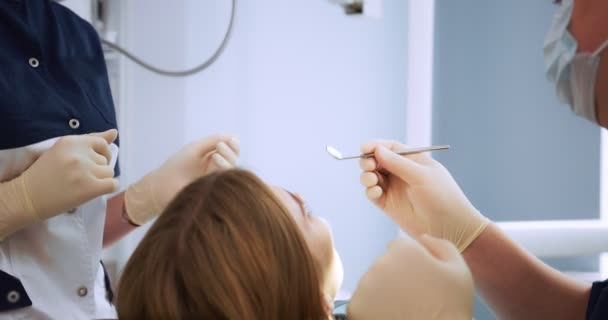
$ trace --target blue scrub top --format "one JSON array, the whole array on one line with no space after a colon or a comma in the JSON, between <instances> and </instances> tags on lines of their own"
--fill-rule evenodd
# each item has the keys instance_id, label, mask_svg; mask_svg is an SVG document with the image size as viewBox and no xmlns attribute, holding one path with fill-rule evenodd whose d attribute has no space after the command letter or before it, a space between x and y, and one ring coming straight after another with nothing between
<instances>
[{"instance_id":1,"label":"blue scrub top","mask_svg":"<svg viewBox=\"0 0 608 320\"><path fill-rule=\"evenodd\" d=\"M93 27L66 8L52 1L46 0L0 0L0 150L21 147L59 136L105 131L117 127L116 117L108 79L106 66L99 38Z\"/></svg>"},{"instance_id":2,"label":"blue scrub top","mask_svg":"<svg viewBox=\"0 0 608 320\"><path fill-rule=\"evenodd\" d=\"M91 25L66 8L50 0L0 0L0 150L20 148L56 137L100 132L118 127L103 52L98 35ZM20 280L0 270L0 312L22 308L32 304ZM118 165L115 169L115 176L119 175Z\"/></svg>"},{"instance_id":3,"label":"blue scrub top","mask_svg":"<svg viewBox=\"0 0 608 320\"><path fill-rule=\"evenodd\" d=\"M586 318L588 320L601 320L608 319L608 280L605 281L593 283L588 304Z\"/></svg>"}]
</instances>

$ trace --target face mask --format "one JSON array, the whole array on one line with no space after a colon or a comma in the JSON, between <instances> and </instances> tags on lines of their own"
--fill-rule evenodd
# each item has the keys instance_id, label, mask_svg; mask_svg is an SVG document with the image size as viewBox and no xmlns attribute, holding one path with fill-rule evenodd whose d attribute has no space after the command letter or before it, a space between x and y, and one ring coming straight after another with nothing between
<instances>
[{"instance_id":1,"label":"face mask","mask_svg":"<svg viewBox=\"0 0 608 320\"><path fill-rule=\"evenodd\" d=\"M544 46L544 54L547 76L555 85L558 97L563 103L567 103L576 114L596 123L595 102L595 84L600 61L599 55L608 45L608 40L592 53L577 53L577 42L568 30L573 10L573 0L564 0L555 16Z\"/></svg>"}]
</instances>

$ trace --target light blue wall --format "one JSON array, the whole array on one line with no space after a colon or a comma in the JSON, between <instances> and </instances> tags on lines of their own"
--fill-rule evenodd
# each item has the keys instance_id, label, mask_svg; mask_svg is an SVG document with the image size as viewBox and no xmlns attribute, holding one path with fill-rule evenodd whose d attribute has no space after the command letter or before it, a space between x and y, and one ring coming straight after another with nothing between
<instances>
[{"instance_id":1,"label":"light blue wall","mask_svg":"<svg viewBox=\"0 0 608 320\"><path fill-rule=\"evenodd\" d=\"M188 80L186 112L186 127L188 140L218 131L240 133L242 142L243 164L270 182L302 193L316 214L327 219L333 227L336 245L345 265L345 291L352 291L361 275L397 233L396 227L367 201L359 181L359 170L357 161L340 162L330 159L325 150L326 144L334 144L349 152L358 152L360 142L377 137L405 139L405 122L407 39L407 1L385 1L385 16L379 20L345 16L339 7L326 0L302 1L266 0L242 1L239 5L233 40L224 55L209 71ZM188 54L191 64L209 55L223 32L229 6L210 1L188 1Z\"/></svg>"},{"instance_id":2,"label":"light blue wall","mask_svg":"<svg viewBox=\"0 0 608 320\"><path fill-rule=\"evenodd\" d=\"M542 45L555 8L550 1L514 0L510 1L438 0L436 4L435 66L433 139L435 143L451 144L454 148L448 153L438 154L438 158L448 167L474 204L493 220L575 219L599 217L599 204L600 132L598 128L572 115L568 106L562 105L556 99L552 85L545 79ZM564 270L593 270L598 267L596 258L549 261ZM491 315L478 304L476 319L494 319Z\"/></svg>"}]
</instances>

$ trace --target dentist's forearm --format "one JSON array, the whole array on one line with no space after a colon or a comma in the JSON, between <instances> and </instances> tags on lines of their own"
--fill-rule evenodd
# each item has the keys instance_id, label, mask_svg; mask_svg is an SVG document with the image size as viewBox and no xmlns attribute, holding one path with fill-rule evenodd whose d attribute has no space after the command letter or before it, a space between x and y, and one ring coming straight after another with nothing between
<instances>
[{"instance_id":1,"label":"dentist's forearm","mask_svg":"<svg viewBox=\"0 0 608 320\"><path fill-rule=\"evenodd\" d=\"M462 253L472 273L477 290L499 319L546 319L563 320L584 319L590 291L590 284L580 283L551 268L532 255L512 240L501 230L496 225L492 224Z\"/></svg>"}]
</instances>

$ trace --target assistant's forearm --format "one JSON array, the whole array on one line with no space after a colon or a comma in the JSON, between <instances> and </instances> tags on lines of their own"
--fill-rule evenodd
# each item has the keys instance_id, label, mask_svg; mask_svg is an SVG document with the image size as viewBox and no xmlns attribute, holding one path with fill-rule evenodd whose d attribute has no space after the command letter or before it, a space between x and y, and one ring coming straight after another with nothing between
<instances>
[{"instance_id":1,"label":"assistant's forearm","mask_svg":"<svg viewBox=\"0 0 608 320\"><path fill-rule=\"evenodd\" d=\"M584 319L591 286L574 280L546 265L512 240L500 229L495 224L490 224L482 234L464 251L463 255L473 274L476 288L480 294L493 310L499 319L569 319Z\"/></svg>"},{"instance_id":2,"label":"assistant's forearm","mask_svg":"<svg viewBox=\"0 0 608 320\"><path fill-rule=\"evenodd\" d=\"M136 228L136 227L123 218L124 200L124 191L107 200L106 216L103 241L103 247L105 248L116 242Z\"/></svg>"}]
</instances>

